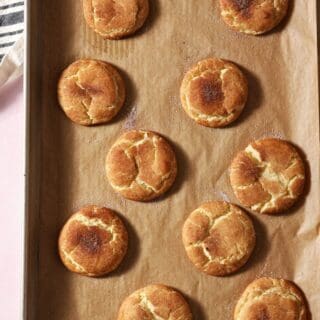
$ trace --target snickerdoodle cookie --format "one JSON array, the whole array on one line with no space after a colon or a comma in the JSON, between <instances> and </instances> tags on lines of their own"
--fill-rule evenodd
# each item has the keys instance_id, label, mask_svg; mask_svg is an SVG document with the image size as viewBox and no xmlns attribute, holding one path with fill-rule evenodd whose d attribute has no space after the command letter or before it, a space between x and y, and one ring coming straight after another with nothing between
<instances>
[{"instance_id":1,"label":"snickerdoodle cookie","mask_svg":"<svg viewBox=\"0 0 320 320\"><path fill-rule=\"evenodd\" d=\"M167 191L171 186L176 178L177 170L177 164L175 154L172 148L164 138L154 132L142 130L133 130L125 133L118 138L108 153L106 160L106 167L107 177L113 189L126 198L139 201L147 201L158 197Z\"/></svg>"},{"instance_id":2,"label":"snickerdoodle cookie","mask_svg":"<svg viewBox=\"0 0 320 320\"><path fill-rule=\"evenodd\" d=\"M210 127L222 127L227 125L236 120L241 113L246 103L248 94L248 88L247 81L241 70L235 64L225 60L214 58L210 58L199 62L187 72L182 82L180 90L180 95L183 108L189 116L199 124Z\"/></svg>"},{"instance_id":3,"label":"snickerdoodle cookie","mask_svg":"<svg viewBox=\"0 0 320 320\"><path fill-rule=\"evenodd\" d=\"M261 278L252 282L244 291L236 306L234 314L234 320L280 320L307 320L308 318L306 303L302 293L295 284L289 281L281 279Z\"/></svg>"},{"instance_id":4,"label":"snickerdoodle cookie","mask_svg":"<svg viewBox=\"0 0 320 320\"><path fill-rule=\"evenodd\" d=\"M289 0L220 0L221 15L224 21L234 30L248 34L257 35L264 33L272 29L280 23L280 22L285 16L287 12Z\"/></svg>"},{"instance_id":5,"label":"snickerdoodle cookie","mask_svg":"<svg viewBox=\"0 0 320 320\"><path fill-rule=\"evenodd\" d=\"M97 33L103 37L109 39L119 39L132 34L140 28L142 27L149 13L149 0L83 0L84 17L88 25Z\"/></svg>"},{"instance_id":6,"label":"snickerdoodle cookie","mask_svg":"<svg viewBox=\"0 0 320 320\"><path fill-rule=\"evenodd\" d=\"M82 59L74 62L64 70L59 80L58 87L58 99L61 106L66 115L74 122L83 125L94 125L108 122L117 114L123 105L125 100L125 85L123 80L118 71L112 66L105 62L97 60Z\"/></svg>"},{"instance_id":7,"label":"snickerdoodle cookie","mask_svg":"<svg viewBox=\"0 0 320 320\"><path fill-rule=\"evenodd\" d=\"M255 231L252 222L246 213L238 207L229 203L221 201L213 201L202 205L191 213L184 224L182 234L183 241L188 257L199 270L207 274L215 276L223 276L231 273L237 270L247 262L255 246Z\"/></svg>"},{"instance_id":8,"label":"snickerdoodle cookie","mask_svg":"<svg viewBox=\"0 0 320 320\"><path fill-rule=\"evenodd\" d=\"M293 205L297 200L303 191L305 179L305 170L304 163L299 154L294 146L287 142L279 139L271 138L256 141L250 144L242 151L238 153L232 162L230 170L230 181L235 194L241 204L256 212L271 214L275 214L284 211Z\"/></svg>"},{"instance_id":9,"label":"snickerdoodle cookie","mask_svg":"<svg viewBox=\"0 0 320 320\"><path fill-rule=\"evenodd\" d=\"M143 319L154 320L192 320L192 314L189 305L181 294L175 290L167 286L159 284L150 285L136 291L124 300L119 311L117 320L139 320Z\"/></svg>"},{"instance_id":10,"label":"snickerdoodle cookie","mask_svg":"<svg viewBox=\"0 0 320 320\"><path fill-rule=\"evenodd\" d=\"M112 210L95 206L87 206L71 216L62 229L60 235L58 243L60 256L63 263L70 271L89 276L99 276L104 275L116 269L123 259L126 253L128 244L128 237L126 229L123 223L120 219Z\"/></svg>"}]
</instances>

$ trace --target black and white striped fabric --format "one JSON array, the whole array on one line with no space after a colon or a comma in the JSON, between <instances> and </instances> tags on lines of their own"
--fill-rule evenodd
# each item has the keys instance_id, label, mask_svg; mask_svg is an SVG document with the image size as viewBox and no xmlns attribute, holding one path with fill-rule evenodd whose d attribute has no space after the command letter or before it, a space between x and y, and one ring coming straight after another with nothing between
<instances>
[{"instance_id":1,"label":"black and white striped fabric","mask_svg":"<svg viewBox=\"0 0 320 320\"><path fill-rule=\"evenodd\" d=\"M10 49L14 44L20 37L23 32L24 26L24 1L14 0L0 0L0 63L5 55L9 52Z\"/></svg>"}]
</instances>

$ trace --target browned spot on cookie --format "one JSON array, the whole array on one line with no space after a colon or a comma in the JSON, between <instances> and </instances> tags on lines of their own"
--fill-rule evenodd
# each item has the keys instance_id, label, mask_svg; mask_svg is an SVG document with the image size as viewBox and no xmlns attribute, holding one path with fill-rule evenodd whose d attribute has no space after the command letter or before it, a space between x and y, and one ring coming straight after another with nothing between
<instances>
[{"instance_id":1,"label":"browned spot on cookie","mask_svg":"<svg viewBox=\"0 0 320 320\"><path fill-rule=\"evenodd\" d=\"M236 120L239 116L245 105L247 99L248 91L247 81L239 68L234 64L228 61L216 58L209 58L199 62L187 72L182 82L180 89L180 95L182 106L188 115L199 124L209 127L223 127Z\"/></svg>"},{"instance_id":2,"label":"browned spot on cookie","mask_svg":"<svg viewBox=\"0 0 320 320\"><path fill-rule=\"evenodd\" d=\"M99 236L95 231L90 229L83 233L78 234L78 238L79 244L82 248L84 250L89 253L95 254L96 253L100 250L101 246L101 239Z\"/></svg>"},{"instance_id":3,"label":"browned spot on cookie","mask_svg":"<svg viewBox=\"0 0 320 320\"><path fill-rule=\"evenodd\" d=\"M259 318L259 320L269 320L270 319L268 315L266 310L263 310L263 314L262 312Z\"/></svg>"},{"instance_id":4,"label":"browned spot on cookie","mask_svg":"<svg viewBox=\"0 0 320 320\"><path fill-rule=\"evenodd\" d=\"M249 155L242 153L244 154L239 154L238 159L237 168L239 171L240 169L243 174L239 178L239 183L244 184L250 184L257 181L261 175L262 169L256 165L256 164L255 160L249 157Z\"/></svg>"},{"instance_id":5,"label":"browned spot on cookie","mask_svg":"<svg viewBox=\"0 0 320 320\"><path fill-rule=\"evenodd\" d=\"M240 10L238 11L249 9L252 4L253 4L254 0L232 0L233 3L237 10Z\"/></svg>"},{"instance_id":6,"label":"browned spot on cookie","mask_svg":"<svg viewBox=\"0 0 320 320\"><path fill-rule=\"evenodd\" d=\"M207 114L218 114L225 115L226 111L223 106L224 94L222 90L222 83L217 74L204 77L200 77L195 80L191 82L189 98L192 105L197 108L201 112Z\"/></svg>"},{"instance_id":7,"label":"browned spot on cookie","mask_svg":"<svg viewBox=\"0 0 320 320\"><path fill-rule=\"evenodd\" d=\"M200 84L201 86L201 96L202 100L205 104L209 104L220 101L223 99L223 94L221 86L221 82L212 82L211 80L202 78L202 80Z\"/></svg>"},{"instance_id":8,"label":"browned spot on cookie","mask_svg":"<svg viewBox=\"0 0 320 320\"><path fill-rule=\"evenodd\" d=\"M252 14L252 6L254 3L254 1L252 0L232 0L233 4L234 4L235 10L239 11L239 13L243 18L248 19L249 19Z\"/></svg>"},{"instance_id":9,"label":"browned spot on cookie","mask_svg":"<svg viewBox=\"0 0 320 320\"><path fill-rule=\"evenodd\" d=\"M255 320L269 320L271 319L269 315L269 313L265 304L255 304L250 311L250 319Z\"/></svg>"}]
</instances>

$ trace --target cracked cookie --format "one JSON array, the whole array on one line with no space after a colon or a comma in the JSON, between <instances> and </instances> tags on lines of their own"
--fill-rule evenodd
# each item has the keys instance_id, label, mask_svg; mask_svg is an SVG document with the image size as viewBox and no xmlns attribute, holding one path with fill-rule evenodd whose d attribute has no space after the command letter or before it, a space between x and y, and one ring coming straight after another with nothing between
<instances>
[{"instance_id":1,"label":"cracked cookie","mask_svg":"<svg viewBox=\"0 0 320 320\"><path fill-rule=\"evenodd\" d=\"M185 74L180 90L180 96L183 107L188 116L200 124L209 127L222 127L227 125L236 120L241 113L246 103L248 94L248 87L246 78L238 67L232 63L221 59L211 58L199 62Z\"/></svg>"},{"instance_id":2,"label":"cracked cookie","mask_svg":"<svg viewBox=\"0 0 320 320\"><path fill-rule=\"evenodd\" d=\"M126 253L128 244L128 237L126 229L122 221L112 210L95 206L87 206L71 216L62 229L58 240L59 254L63 263L70 271L92 277L105 275L117 268L123 259Z\"/></svg>"},{"instance_id":3,"label":"cracked cookie","mask_svg":"<svg viewBox=\"0 0 320 320\"><path fill-rule=\"evenodd\" d=\"M101 36L107 39L119 39L132 34L140 28L142 27L149 13L149 0L83 0L83 4L84 16L87 23L93 30Z\"/></svg>"},{"instance_id":4,"label":"cracked cookie","mask_svg":"<svg viewBox=\"0 0 320 320\"><path fill-rule=\"evenodd\" d=\"M279 139L268 138L253 142L246 147L246 149L238 153L232 162L230 170L230 181L234 192L241 204L256 212L268 214L277 214L291 207L297 200L303 191L305 179L305 170L303 161L294 146L287 142Z\"/></svg>"},{"instance_id":5,"label":"cracked cookie","mask_svg":"<svg viewBox=\"0 0 320 320\"><path fill-rule=\"evenodd\" d=\"M289 0L220 0L221 15L226 24L230 26L234 30L248 34L257 35L265 33L269 31L279 24L286 14L288 9L288 4Z\"/></svg>"},{"instance_id":6,"label":"cracked cookie","mask_svg":"<svg viewBox=\"0 0 320 320\"><path fill-rule=\"evenodd\" d=\"M108 153L106 160L106 169L107 177L113 189L126 198L138 201L148 201L160 196L170 188L176 178L177 172L177 167L176 158L173 150L167 141L159 135L151 131L137 130L133 130L125 133L119 137Z\"/></svg>"},{"instance_id":7,"label":"cracked cookie","mask_svg":"<svg viewBox=\"0 0 320 320\"><path fill-rule=\"evenodd\" d=\"M159 284L150 285L136 291L126 298L120 307L117 320L139 320L143 319L154 320L192 320L192 314L189 305L181 294L175 290L167 286Z\"/></svg>"},{"instance_id":8,"label":"cracked cookie","mask_svg":"<svg viewBox=\"0 0 320 320\"><path fill-rule=\"evenodd\" d=\"M234 320L280 320L308 320L306 303L302 293L295 284L287 280L267 278L261 278L252 282L244 291L236 306L234 314Z\"/></svg>"},{"instance_id":9,"label":"cracked cookie","mask_svg":"<svg viewBox=\"0 0 320 320\"><path fill-rule=\"evenodd\" d=\"M182 236L184 246L188 256L191 261L200 271L213 276L223 276L234 272L244 265L250 257L255 245L255 231L251 220L245 212L238 207L229 203L222 201L213 201L204 204L192 212L185 222L183 227Z\"/></svg>"},{"instance_id":10,"label":"cracked cookie","mask_svg":"<svg viewBox=\"0 0 320 320\"><path fill-rule=\"evenodd\" d=\"M115 68L106 62L95 60L84 59L75 61L64 70L59 80L58 87L58 99L61 106L66 115L74 122L79 124L88 126L105 123L111 120L119 111L123 105L125 100L125 85L123 79Z\"/></svg>"}]
</instances>

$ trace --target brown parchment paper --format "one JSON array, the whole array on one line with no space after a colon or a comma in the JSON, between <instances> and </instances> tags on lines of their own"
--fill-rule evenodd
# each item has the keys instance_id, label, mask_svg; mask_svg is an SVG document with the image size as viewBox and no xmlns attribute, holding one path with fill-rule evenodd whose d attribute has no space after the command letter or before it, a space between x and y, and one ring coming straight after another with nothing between
<instances>
[{"instance_id":1,"label":"brown parchment paper","mask_svg":"<svg viewBox=\"0 0 320 320\"><path fill-rule=\"evenodd\" d=\"M320 282L319 235L320 221L319 198L319 124L316 28L316 1L299 0L293 1L286 21L272 33L258 38L232 32L220 19L218 1L204 0L151 0L151 14L146 26L136 36L120 41L103 40L86 26L82 14L81 1L68 0L38 1L36 35L38 51L36 60L39 84L30 88L36 90L41 155L38 167L40 174L39 212L31 213L39 215L37 250L38 271L35 307L37 319L82 320L116 319L118 308L124 298L135 290L150 283L162 283L175 287L185 295L192 307L195 319L232 319L233 310L239 296L251 281L262 276L282 277L293 280L302 288L309 302L313 320L320 320ZM181 240L181 227L187 215L204 201L222 199L237 203L228 181L228 167L234 155L252 140L271 135L289 140L299 147L305 157L310 175L304 198L295 208L286 214L273 217L251 213L258 236L256 249L247 265L234 275L223 278L212 277L199 273L187 259ZM150 203L141 203L125 200L115 193L106 180L104 165L106 153L117 137L124 131L133 128L144 128L159 132L171 141L178 157L179 173L176 183L165 197ZM130 235L130 246L127 258L117 271L102 279L92 279L72 274L64 268L57 255L57 239L60 228L69 216L80 207L89 204L105 205L115 210L125 219ZM221 57L235 62L243 69L249 80L250 96L245 111L237 122L225 129L209 129L196 124L186 116L179 103L179 87L185 71L198 60L212 56ZM88 57L109 61L120 69L126 80L128 91L126 106L111 124L88 128L72 124L59 108L56 97L56 85L60 72L75 59Z\"/></svg>"}]
</instances>

